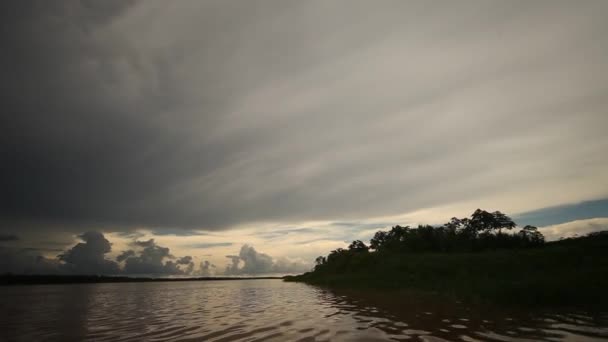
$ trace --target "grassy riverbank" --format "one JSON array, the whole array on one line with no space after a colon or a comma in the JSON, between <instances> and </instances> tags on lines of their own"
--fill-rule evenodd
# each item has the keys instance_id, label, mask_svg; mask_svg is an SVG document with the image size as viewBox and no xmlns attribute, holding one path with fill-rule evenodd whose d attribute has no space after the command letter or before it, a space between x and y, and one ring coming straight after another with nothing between
<instances>
[{"instance_id":1,"label":"grassy riverbank","mask_svg":"<svg viewBox=\"0 0 608 342\"><path fill-rule=\"evenodd\" d=\"M608 306L608 233L591 235L591 236L546 243L533 248L501 249L472 252L443 253L439 252L387 252L377 251L361 253L352 253L346 258L342 258L339 267L317 267L315 271L292 277L286 277L285 281L299 281L311 284L344 289L416 290L436 293L472 302L511 304Z\"/></svg>"}]
</instances>

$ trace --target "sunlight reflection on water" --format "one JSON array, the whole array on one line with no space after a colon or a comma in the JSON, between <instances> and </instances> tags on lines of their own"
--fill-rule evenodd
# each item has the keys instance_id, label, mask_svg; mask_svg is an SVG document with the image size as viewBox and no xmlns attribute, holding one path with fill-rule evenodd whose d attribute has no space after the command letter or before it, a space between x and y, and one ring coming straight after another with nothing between
<instances>
[{"instance_id":1,"label":"sunlight reflection on water","mask_svg":"<svg viewBox=\"0 0 608 342\"><path fill-rule=\"evenodd\" d=\"M564 312L502 312L498 310L477 311L457 303L448 303L401 297L381 300L342 294L298 283L286 283L279 280L243 280L239 281L135 283L16 286L0 287L0 306L2 317L0 324L0 340L15 341L59 340L131 341L135 340L162 341L419 341L608 341L608 331L605 314L595 314Z\"/></svg>"}]
</instances>

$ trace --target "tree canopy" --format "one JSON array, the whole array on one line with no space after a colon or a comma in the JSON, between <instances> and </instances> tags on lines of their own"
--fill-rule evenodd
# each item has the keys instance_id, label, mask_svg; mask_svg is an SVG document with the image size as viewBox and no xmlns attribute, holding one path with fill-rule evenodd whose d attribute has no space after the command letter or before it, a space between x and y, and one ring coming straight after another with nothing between
<instances>
[{"instance_id":1,"label":"tree canopy","mask_svg":"<svg viewBox=\"0 0 608 342\"><path fill-rule=\"evenodd\" d=\"M514 234L509 232L517 227L516 223L507 215L499 211L490 212L480 209L476 209L469 218L458 218L454 217L448 222L439 226L421 225L415 228L408 226L395 225L388 231L377 231L369 242L369 246L359 240L353 241L346 250L341 248L331 251L327 258L321 256L316 259L316 269L327 267L337 268L353 267L353 263L362 262L363 255L367 253L412 253L431 252L440 253L463 252L477 252L492 249L503 249L526 248L542 246L545 242L544 237L537 227L527 225Z\"/></svg>"}]
</instances>

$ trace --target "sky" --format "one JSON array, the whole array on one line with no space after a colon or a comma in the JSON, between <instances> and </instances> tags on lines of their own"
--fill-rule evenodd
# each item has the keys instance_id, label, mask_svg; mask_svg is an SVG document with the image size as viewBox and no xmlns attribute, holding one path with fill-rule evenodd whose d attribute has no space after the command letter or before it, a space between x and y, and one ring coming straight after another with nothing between
<instances>
[{"instance_id":1,"label":"sky","mask_svg":"<svg viewBox=\"0 0 608 342\"><path fill-rule=\"evenodd\" d=\"M607 1L432 1L197 1L41 1L28 0L1 2L0 110L0 189L0 272L33 273L81 273L171 275L243 275L298 273L309 269L315 257L396 224L439 224L454 216L465 217L478 208L505 212L521 224L535 224L551 239L608 228L608 65Z\"/></svg>"}]
</instances>

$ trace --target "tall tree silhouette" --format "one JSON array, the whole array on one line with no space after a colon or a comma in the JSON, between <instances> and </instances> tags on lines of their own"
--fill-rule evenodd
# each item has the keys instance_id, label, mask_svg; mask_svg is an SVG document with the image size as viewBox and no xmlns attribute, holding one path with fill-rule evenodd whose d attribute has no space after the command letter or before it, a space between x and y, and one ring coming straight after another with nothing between
<instances>
[{"instance_id":1,"label":"tall tree silhouette","mask_svg":"<svg viewBox=\"0 0 608 342\"><path fill-rule=\"evenodd\" d=\"M359 240L355 240L348 246L349 251L358 252L368 252L369 248L365 243Z\"/></svg>"}]
</instances>

